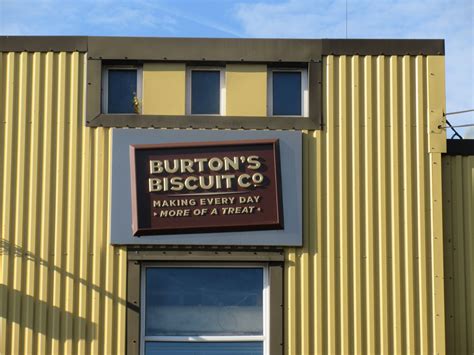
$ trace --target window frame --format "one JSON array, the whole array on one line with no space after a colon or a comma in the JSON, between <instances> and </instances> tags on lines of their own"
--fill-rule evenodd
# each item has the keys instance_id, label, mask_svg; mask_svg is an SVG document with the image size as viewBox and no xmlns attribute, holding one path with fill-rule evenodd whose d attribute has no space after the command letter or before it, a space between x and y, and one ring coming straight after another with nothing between
<instances>
[{"instance_id":1,"label":"window frame","mask_svg":"<svg viewBox=\"0 0 474 355\"><path fill-rule=\"evenodd\" d=\"M274 117L309 118L309 89L308 68L276 67L269 67L267 74L267 115L270 117ZM273 115L273 72L301 72L301 115Z\"/></svg>"},{"instance_id":2,"label":"window frame","mask_svg":"<svg viewBox=\"0 0 474 355\"><path fill-rule=\"evenodd\" d=\"M110 114L108 111L108 86L109 70L136 70L137 79L136 83L137 86L136 91L137 89L136 95L139 101L139 112L127 113L112 113L115 115L140 115L142 111L142 103L143 81L143 67L136 65L103 65L102 68L101 93L101 114Z\"/></svg>"},{"instance_id":3,"label":"window frame","mask_svg":"<svg viewBox=\"0 0 474 355\"><path fill-rule=\"evenodd\" d=\"M140 342L139 346L141 355L145 355L145 346L146 342L184 342L188 343L199 342L204 342L208 343L217 342L263 342L263 355L270 355L270 291L269 268L268 263L262 262L207 262L203 261L197 262L169 262L164 261L160 262L143 262L140 272ZM262 303L263 307L262 312L262 318L263 335L216 335L208 336L204 335L192 336L145 336L146 304L146 270L152 268L172 268L221 268L225 269L240 268L263 268Z\"/></svg>"},{"instance_id":4,"label":"window frame","mask_svg":"<svg viewBox=\"0 0 474 355\"><path fill-rule=\"evenodd\" d=\"M225 76L226 68L218 66L186 66L186 80L185 87L186 85L185 100L185 114L189 116L226 116L226 87ZM219 71L220 84L219 95L219 114L194 114L191 112L192 108L192 71Z\"/></svg>"},{"instance_id":5,"label":"window frame","mask_svg":"<svg viewBox=\"0 0 474 355\"><path fill-rule=\"evenodd\" d=\"M169 115L135 114L107 114L101 112L101 94L102 66L119 63L109 61L120 59L117 57L104 55L100 57L92 56L87 57L86 69L83 76L84 88L80 91L85 97L85 126L93 128L97 127L118 128L158 128L181 129L255 129L278 130L324 130L323 117L323 95L322 91L323 75L323 64L320 57L315 57L309 61L292 59L279 55L274 61L271 57L258 59L251 61L244 58L250 51L244 51L239 58L238 63L258 63L283 66L283 62L299 63L308 67L309 93L309 117L292 116L288 117L276 116L255 117L249 116L226 116L226 120L219 116L206 115L202 116L185 114L184 116ZM148 61L161 62L172 62L166 58L156 56L156 48L148 45L147 49L154 48L150 57L142 57L140 53L131 53L125 60L135 65ZM193 60L187 57L177 57L172 61L202 65L203 59L207 56L203 53L199 60ZM219 62L215 65L223 66L222 62L237 62L230 57L218 60L212 56L205 62ZM278 46L278 53L295 53L294 48L286 46ZM239 44L239 51L243 50ZM261 43L257 48L262 48Z\"/></svg>"}]
</instances>

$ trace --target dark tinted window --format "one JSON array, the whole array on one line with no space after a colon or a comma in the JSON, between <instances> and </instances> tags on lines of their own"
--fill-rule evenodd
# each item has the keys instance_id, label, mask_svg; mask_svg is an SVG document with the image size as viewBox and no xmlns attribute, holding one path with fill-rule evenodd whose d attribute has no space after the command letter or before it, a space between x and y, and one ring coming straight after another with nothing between
<instances>
[{"instance_id":1,"label":"dark tinted window","mask_svg":"<svg viewBox=\"0 0 474 355\"><path fill-rule=\"evenodd\" d=\"M148 268L146 274L146 302L145 335L187 336L196 335L263 335L263 268L166 268Z\"/></svg>"},{"instance_id":2,"label":"dark tinted window","mask_svg":"<svg viewBox=\"0 0 474 355\"><path fill-rule=\"evenodd\" d=\"M220 114L220 71L192 71L191 84L191 114Z\"/></svg>"},{"instance_id":3,"label":"dark tinted window","mask_svg":"<svg viewBox=\"0 0 474 355\"><path fill-rule=\"evenodd\" d=\"M145 354L148 355L259 355L263 354L263 342L218 342L214 343L198 342L181 343L173 342L156 343L150 342L146 344Z\"/></svg>"},{"instance_id":4,"label":"dark tinted window","mask_svg":"<svg viewBox=\"0 0 474 355\"><path fill-rule=\"evenodd\" d=\"M301 72L281 72L273 71L273 82L272 86L273 92L273 115L301 115L302 103L301 76Z\"/></svg>"},{"instance_id":5,"label":"dark tinted window","mask_svg":"<svg viewBox=\"0 0 474 355\"><path fill-rule=\"evenodd\" d=\"M137 91L137 71L132 69L130 70L108 70L108 113L135 113L133 99Z\"/></svg>"}]
</instances>

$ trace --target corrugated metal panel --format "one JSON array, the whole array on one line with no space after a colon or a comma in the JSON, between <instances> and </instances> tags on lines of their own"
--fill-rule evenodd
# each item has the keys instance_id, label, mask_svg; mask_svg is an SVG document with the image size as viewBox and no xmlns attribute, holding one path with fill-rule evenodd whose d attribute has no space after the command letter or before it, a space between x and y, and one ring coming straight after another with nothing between
<instances>
[{"instance_id":1,"label":"corrugated metal panel","mask_svg":"<svg viewBox=\"0 0 474 355\"><path fill-rule=\"evenodd\" d=\"M445 139L439 135L432 138L429 128L429 110L444 110L444 58L436 56L329 56L324 58L324 130L306 133L304 147L304 220L304 249L288 249L286 269L286 309L285 340L288 354L428 354L445 352L441 209L441 154L430 149L428 140Z\"/></svg>"},{"instance_id":2,"label":"corrugated metal panel","mask_svg":"<svg viewBox=\"0 0 474 355\"><path fill-rule=\"evenodd\" d=\"M443 194L444 216L445 287L446 305L446 345L448 354L474 354L474 348L474 156L443 156Z\"/></svg>"},{"instance_id":3,"label":"corrugated metal panel","mask_svg":"<svg viewBox=\"0 0 474 355\"><path fill-rule=\"evenodd\" d=\"M91 129L84 126L85 55L78 53L24 53L0 53L0 170L1 249L0 254L0 354L59 353L107 354L124 352L125 319L126 250L108 245L108 222L109 152L110 133L109 129Z\"/></svg>"},{"instance_id":4,"label":"corrugated metal panel","mask_svg":"<svg viewBox=\"0 0 474 355\"><path fill-rule=\"evenodd\" d=\"M444 109L444 58L435 56L401 57L361 57L329 56L324 59L324 102L325 130L305 134L304 211L304 249L288 249L286 257L285 344L288 354L367 353L444 353L444 315L441 217L441 155L433 141L444 139L430 133L428 111ZM86 129L83 124L85 55L77 53L5 53L0 56L0 128L1 239L0 275L0 353L124 353L126 256L125 249L110 247L108 241L108 205L110 133L107 129Z\"/></svg>"}]
</instances>

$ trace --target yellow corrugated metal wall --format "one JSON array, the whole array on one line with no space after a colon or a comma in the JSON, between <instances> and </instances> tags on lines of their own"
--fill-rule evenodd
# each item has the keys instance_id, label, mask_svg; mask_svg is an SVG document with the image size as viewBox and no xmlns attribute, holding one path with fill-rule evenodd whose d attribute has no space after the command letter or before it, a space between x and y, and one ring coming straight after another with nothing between
<instances>
[{"instance_id":1,"label":"yellow corrugated metal wall","mask_svg":"<svg viewBox=\"0 0 474 355\"><path fill-rule=\"evenodd\" d=\"M444 216L445 286L446 308L446 345L448 354L474 354L474 156L443 156L443 194Z\"/></svg>"},{"instance_id":2,"label":"yellow corrugated metal wall","mask_svg":"<svg viewBox=\"0 0 474 355\"><path fill-rule=\"evenodd\" d=\"M177 115L185 115L185 107L186 67L184 63L143 63L143 89L142 114Z\"/></svg>"},{"instance_id":3,"label":"yellow corrugated metal wall","mask_svg":"<svg viewBox=\"0 0 474 355\"><path fill-rule=\"evenodd\" d=\"M444 112L444 58L440 56L329 56L324 59L323 94L325 130L306 133L304 155L304 248L287 250L286 287L285 341L288 354L445 354L444 325L441 164L441 153L432 148L443 145L444 135L430 128L431 113Z\"/></svg>"},{"instance_id":4,"label":"yellow corrugated metal wall","mask_svg":"<svg viewBox=\"0 0 474 355\"><path fill-rule=\"evenodd\" d=\"M285 273L285 346L287 354L373 354L444 353L443 247L441 201L441 147L445 136L431 129L431 116L444 110L444 58L436 56L372 57L329 56L324 59L324 131L306 132L304 142L304 248L288 249ZM66 353L124 353L126 250L108 245L110 129L84 127L85 54L77 53L3 53L0 57L0 160L1 196L0 313L0 353Z\"/></svg>"},{"instance_id":5,"label":"yellow corrugated metal wall","mask_svg":"<svg viewBox=\"0 0 474 355\"><path fill-rule=\"evenodd\" d=\"M23 53L0 53L0 206L1 228L0 263L0 354L74 354L107 354L124 353L126 256L125 249L111 247L108 240L108 190L110 129L86 129L84 122L85 68L86 56L82 53Z\"/></svg>"}]
</instances>

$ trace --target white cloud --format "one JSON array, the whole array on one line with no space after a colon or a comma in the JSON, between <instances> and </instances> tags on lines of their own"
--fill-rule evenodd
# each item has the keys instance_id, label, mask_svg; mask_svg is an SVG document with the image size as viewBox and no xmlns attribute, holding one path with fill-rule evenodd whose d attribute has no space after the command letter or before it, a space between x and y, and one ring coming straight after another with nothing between
<instances>
[{"instance_id":1,"label":"white cloud","mask_svg":"<svg viewBox=\"0 0 474 355\"><path fill-rule=\"evenodd\" d=\"M147 7L170 15L180 20L184 23L188 23L191 22L199 25L219 32L224 33L233 37L241 37L241 33L235 30L235 29L220 22L216 18L202 17L196 12L189 14L186 10L190 11L190 9L186 9L184 11L175 7L166 6L160 4L155 1L143 0L138 0L139 4Z\"/></svg>"},{"instance_id":2,"label":"white cloud","mask_svg":"<svg viewBox=\"0 0 474 355\"><path fill-rule=\"evenodd\" d=\"M342 36L341 30L345 27L340 21L344 8L340 6L341 1L336 1L327 3L322 1L294 0L290 0L282 3L274 4L260 2L252 3L241 3L236 6L236 17L241 21L245 34L251 37L279 37L318 38L325 37Z\"/></svg>"},{"instance_id":3,"label":"white cloud","mask_svg":"<svg viewBox=\"0 0 474 355\"><path fill-rule=\"evenodd\" d=\"M177 23L176 19L171 15L138 3L134 0L129 1L121 0L94 0L72 1L50 0L36 0L10 1L0 0L0 33L13 35L26 34L57 34L68 35L72 34L95 35L142 35L149 31L154 31L148 35L161 31L173 32ZM19 24L28 24L29 29L23 32ZM17 16L9 16L5 14L14 14Z\"/></svg>"},{"instance_id":4,"label":"white cloud","mask_svg":"<svg viewBox=\"0 0 474 355\"><path fill-rule=\"evenodd\" d=\"M148 9L141 7L131 8L127 6L111 6L105 0L101 4L92 8L88 14L86 21L92 25L109 26L119 26L123 30L130 27L143 26L154 28L166 27L171 31L177 22L173 17L166 14L158 14L148 11Z\"/></svg>"},{"instance_id":5,"label":"white cloud","mask_svg":"<svg viewBox=\"0 0 474 355\"><path fill-rule=\"evenodd\" d=\"M61 0L0 0L0 34L18 35L22 34L103 35L123 35L156 36L177 35L198 36L204 33L213 36L219 36L223 34L232 37L240 37L241 33L233 26L227 23L230 16L227 11L226 18L214 15L219 13L223 6L229 7L229 4L208 4L213 7L211 13L200 4L194 3L181 3L168 0L79 0L75 1ZM28 30L23 30L20 25L29 24Z\"/></svg>"}]
</instances>

